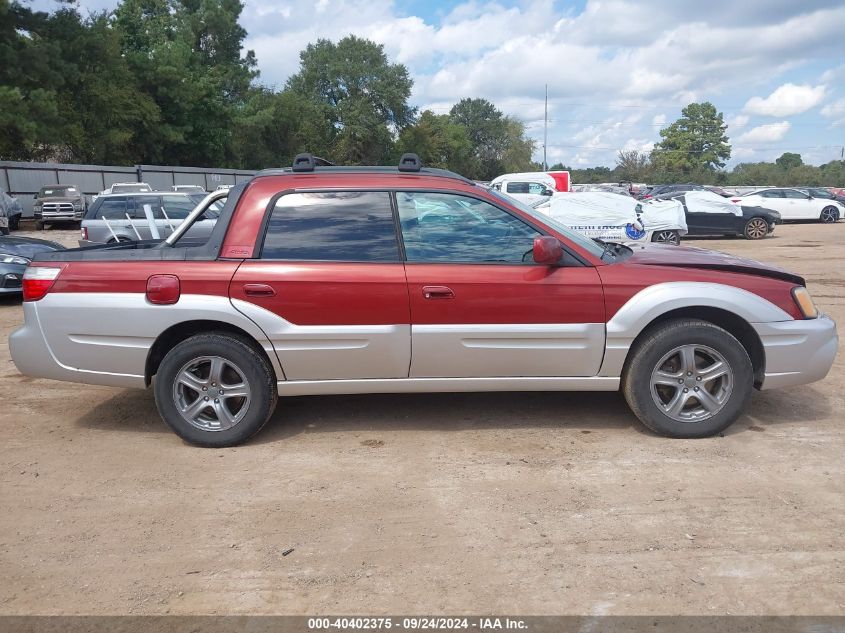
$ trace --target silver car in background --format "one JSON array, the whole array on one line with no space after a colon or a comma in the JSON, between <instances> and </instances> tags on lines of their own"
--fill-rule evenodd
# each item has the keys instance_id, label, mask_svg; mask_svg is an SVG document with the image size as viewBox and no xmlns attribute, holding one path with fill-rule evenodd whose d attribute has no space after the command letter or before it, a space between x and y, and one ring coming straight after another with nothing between
<instances>
[{"instance_id":1,"label":"silver car in background","mask_svg":"<svg viewBox=\"0 0 845 633\"><path fill-rule=\"evenodd\" d=\"M80 246L105 243L124 242L155 239L144 208L148 204L152 212L159 239L164 239L172 233L205 196L201 194L188 194L172 192L150 192L101 195L89 207L82 222ZM198 221L188 230L187 237L195 239L207 239L213 229L224 201L222 200L214 203Z\"/></svg>"}]
</instances>

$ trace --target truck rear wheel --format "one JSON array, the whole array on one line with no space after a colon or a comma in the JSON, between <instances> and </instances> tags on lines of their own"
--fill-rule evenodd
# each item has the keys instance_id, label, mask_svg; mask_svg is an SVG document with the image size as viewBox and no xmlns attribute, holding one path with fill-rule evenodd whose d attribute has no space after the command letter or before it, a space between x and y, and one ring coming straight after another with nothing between
<instances>
[{"instance_id":1,"label":"truck rear wheel","mask_svg":"<svg viewBox=\"0 0 845 633\"><path fill-rule=\"evenodd\" d=\"M662 435L679 438L695 438L711 436L727 428L743 413L750 399L753 382L753 367L748 354L740 342L727 331L711 323L699 320L681 319L666 322L647 333L631 352L622 377L622 386L625 397L633 412L645 426Z\"/></svg>"},{"instance_id":2,"label":"truck rear wheel","mask_svg":"<svg viewBox=\"0 0 845 633\"><path fill-rule=\"evenodd\" d=\"M266 358L244 340L226 333L208 333L193 336L173 347L163 359L156 374L154 388L157 407L162 418L181 438L195 445L210 447L227 447L242 443L260 431L269 419L276 405L277 393L274 374Z\"/></svg>"}]
</instances>

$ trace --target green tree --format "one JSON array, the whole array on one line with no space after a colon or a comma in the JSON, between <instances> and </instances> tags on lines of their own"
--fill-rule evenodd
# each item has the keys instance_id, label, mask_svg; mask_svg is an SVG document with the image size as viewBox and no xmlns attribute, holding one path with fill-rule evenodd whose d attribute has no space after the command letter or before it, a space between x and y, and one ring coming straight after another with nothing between
<instances>
[{"instance_id":1,"label":"green tree","mask_svg":"<svg viewBox=\"0 0 845 633\"><path fill-rule=\"evenodd\" d=\"M503 173L533 170L536 166L531 159L535 144L533 140L526 138L524 124L505 115L487 100L478 98L464 98L451 108L449 117L452 122L464 127L472 144L472 159L467 176L479 180L490 180Z\"/></svg>"},{"instance_id":2,"label":"green tree","mask_svg":"<svg viewBox=\"0 0 845 633\"><path fill-rule=\"evenodd\" d=\"M652 171L649 155L635 150L620 150L617 155L617 163L614 170L615 174L615 179L621 181L644 182L650 179Z\"/></svg>"},{"instance_id":3,"label":"green tree","mask_svg":"<svg viewBox=\"0 0 845 633\"><path fill-rule=\"evenodd\" d=\"M301 69L287 81L287 89L323 106L323 112L335 130L330 157L344 164L377 164L386 160L390 154L394 135L412 122L415 112L408 104L412 83L405 65L390 63L381 45L351 35L335 43L322 38L300 53Z\"/></svg>"},{"instance_id":4,"label":"green tree","mask_svg":"<svg viewBox=\"0 0 845 633\"><path fill-rule=\"evenodd\" d=\"M421 115L416 123L403 129L398 138L396 148L396 160L403 152L416 152L425 166L452 170L465 175L471 170L472 144L465 128L461 125L452 122L448 115L437 115L427 109Z\"/></svg>"},{"instance_id":5,"label":"green tree","mask_svg":"<svg viewBox=\"0 0 845 633\"><path fill-rule=\"evenodd\" d=\"M724 122L723 115L709 102L690 104L683 108L681 117L666 128L660 131L661 140L652 151L651 160L659 172L686 175L697 172L710 172L723 167L732 153L726 134L727 126Z\"/></svg>"},{"instance_id":6,"label":"green tree","mask_svg":"<svg viewBox=\"0 0 845 633\"><path fill-rule=\"evenodd\" d=\"M141 91L152 98L160 112L160 123L144 137L138 151L143 161L202 166L224 165L232 158L232 130L237 109L243 105L250 81L255 77L255 58L251 51L241 57L241 45L246 33L237 23L243 6L239 0L124 0L114 12L114 23L122 37L122 51L133 74L138 79Z\"/></svg>"},{"instance_id":7,"label":"green tree","mask_svg":"<svg viewBox=\"0 0 845 633\"><path fill-rule=\"evenodd\" d=\"M803 165L803 161L801 155L797 153L786 152L774 161L781 169L788 170Z\"/></svg>"},{"instance_id":8,"label":"green tree","mask_svg":"<svg viewBox=\"0 0 845 633\"><path fill-rule=\"evenodd\" d=\"M334 130L321 107L301 95L288 90L276 93L267 88L257 87L252 90L244 107L239 111L234 124L235 133L233 140L234 164L243 169L260 169L269 167L290 165L295 155L306 150L320 156L327 156L330 151Z\"/></svg>"}]
</instances>

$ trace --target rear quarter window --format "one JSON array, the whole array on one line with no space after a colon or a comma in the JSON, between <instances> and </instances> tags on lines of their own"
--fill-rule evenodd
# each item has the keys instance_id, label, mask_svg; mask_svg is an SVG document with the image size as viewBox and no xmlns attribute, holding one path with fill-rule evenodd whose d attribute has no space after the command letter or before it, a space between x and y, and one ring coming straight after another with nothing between
<instances>
[{"instance_id":1,"label":"rear quarter window","mask_svg":"<svg viewBox=\"0 0 845 633\"><path fill-rule=\"evenodd\" d=\"M398 243L389 192L319 192L286 194L279 198L271 211L261 253L261 259L306 261L400 262Z\"/></svg>"}]
</instances>

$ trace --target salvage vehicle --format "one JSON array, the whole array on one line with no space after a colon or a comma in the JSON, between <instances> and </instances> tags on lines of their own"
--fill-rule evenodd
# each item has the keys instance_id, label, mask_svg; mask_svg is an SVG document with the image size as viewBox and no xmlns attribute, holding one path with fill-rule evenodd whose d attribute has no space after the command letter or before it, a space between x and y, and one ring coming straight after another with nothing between
<instances>
[{"instance_id":1,"label":"salvage vehicle","mask_svg":"<svg viewBox=\"0 0 845 633\"><path fill-rule=\"evenodd\" d=\"M571 190L569 171L550 171L548 172L528 172L504 174L493 179L488 185L492 188L501 191L530 206L537 204L552 196L556 192L567 192Z\"/></svg>"},{"instance_id":2,"label":"salvage vehicle","mask_svg":"<svg viewBox=\"0 0 845 633\"><path fill-rule=\"evenodd\" d=\"M753 388L775 389L822 380L833 364L838 342L834 321L818 312L801 276L757 262L710 251L658 244L628 245L592 240L502 194L447 171L422 168L416 154L403 154L398 167L320 167L311 154L300 154L291 168L265 170L227 192L212 192L166 240L115 244L37 255L23 277L25 323L10 336L10 353L19 370L26 375L93 384L153 389L159 414L182 439L203 446L231 446L249 439L267 423L281 395L502 391L622 391L635 415L650 429L673 438L713 436L735 421L747 408ZM200 243L185 236L192 223L228 192L228 198L210 237Z\"/></svg>"},{"instance_id":3,"label":"salvage vehicle","mask_svg":"<svg viewBox=\"0 0 845 633\"><path fill-rule=\"evenodd\" d=\"M206 194L207 192L204 187L197 185L175 185L172 187L172 191L180 193L193 194Z\"/></svg>"},{"instance_id":4,"label":"salvage vehicle","mask_svg":"<svg viewBox=\"0 0 845 633\"><path fill-rule=\"evenodd\" d=\"M769 188L731 198L732 203L744 205L757 206L773 209L778 212L783 220L817 220L827 223L837 222L845 213L845 205L829 198L818 198L806 192L793 188Z\"/></svg>"},{"instance_id":5,"label":"salvage vehicle","mask_svg":"<svg viewBox=\"0 0 845 633\"><path fill-rule=\"evenodd\" d=\"M0 233L7 235L13 230L17 230L19 227L20 219L22 215L22 208L19 201L16 197L11 196L0 188Z\"/></svg>"},{"instance_id":6,"label":"salvage vehicle","mask_svg":"<svg viewBox=\"0 0 845 633\"><path fill-rule=\"evenodd\" d=\"M750 240L764 239L774 231L775 225L781 222L781 215L776 211L767 208L734 203L713 192L697 191L665 194L657 199L674 199L683 204L689 236L740 236Z\"/></svg>"},{"instance_id":7,"label":"salvage vehicle","mask_svg":"<svg viewBox=\"0 0 845 633\"><path fill-rule=\"evenodd\" d=\"M653 203L642 203L628 195L621 195L602 191L558 193L539 204L534 205L534 209L553 218L568 227L591 238L615 242L657 242L677 245L687 229L681 204L673 201L660 201Z\"/></svg>"},{"instance_id":8,"label":"salvage vehicle","mask_svg":"<svg viewBox=\"0 0 845 633\"><path fill-rule=\"evenodd\" d=\"M34 197L33 214L36 230L42 230L48 225L81 222L86 209L86 198L77 185L59 185L43 186Z\"/></svg>"},{"instance_id":9,"label":"salvage vehicle","mask_svg":"<svg viewBox=\"0 0 845 633\"><path fill-rule=\"evenodd\" d=\"M151 186L147 183L139 182L127 182L123 183L114 183L109 187L100 192L98 196L121 193L139 193L152 192L153 190Z\"/></svg>"},{"instance_id":10,"label":"salvage vehicle","mask_svg":"<svg viewBox=\"0 0 845 633\"><path fill-rule=\"evenodd\" d=\"M41 253L65 250L64 246L55 242L35 238L0 236L0 296L10 295L20 295L22 291L22 279L27 266L35 255Z\"/></svg>"},{"instance_id":11,"label":"salvage vehicle","mask_svg":"<svg viewBox=\"0 0 845 633\"><path fill-rule=\"evenodd\" d=\"M81 228L80 246L88 246L94 244L124 242L164 238L171 234L195 207L198 201L203 199L204 195L161 192L144 193L116 194L100 196L92 203L83 220ZM206 238L210 235L222 207L220 203L212 204L204 215L195 221L190 231L190 238ZM155 235L145 213L145 205L150 206L154 219Z\"/></svg>"}]
</instances>

